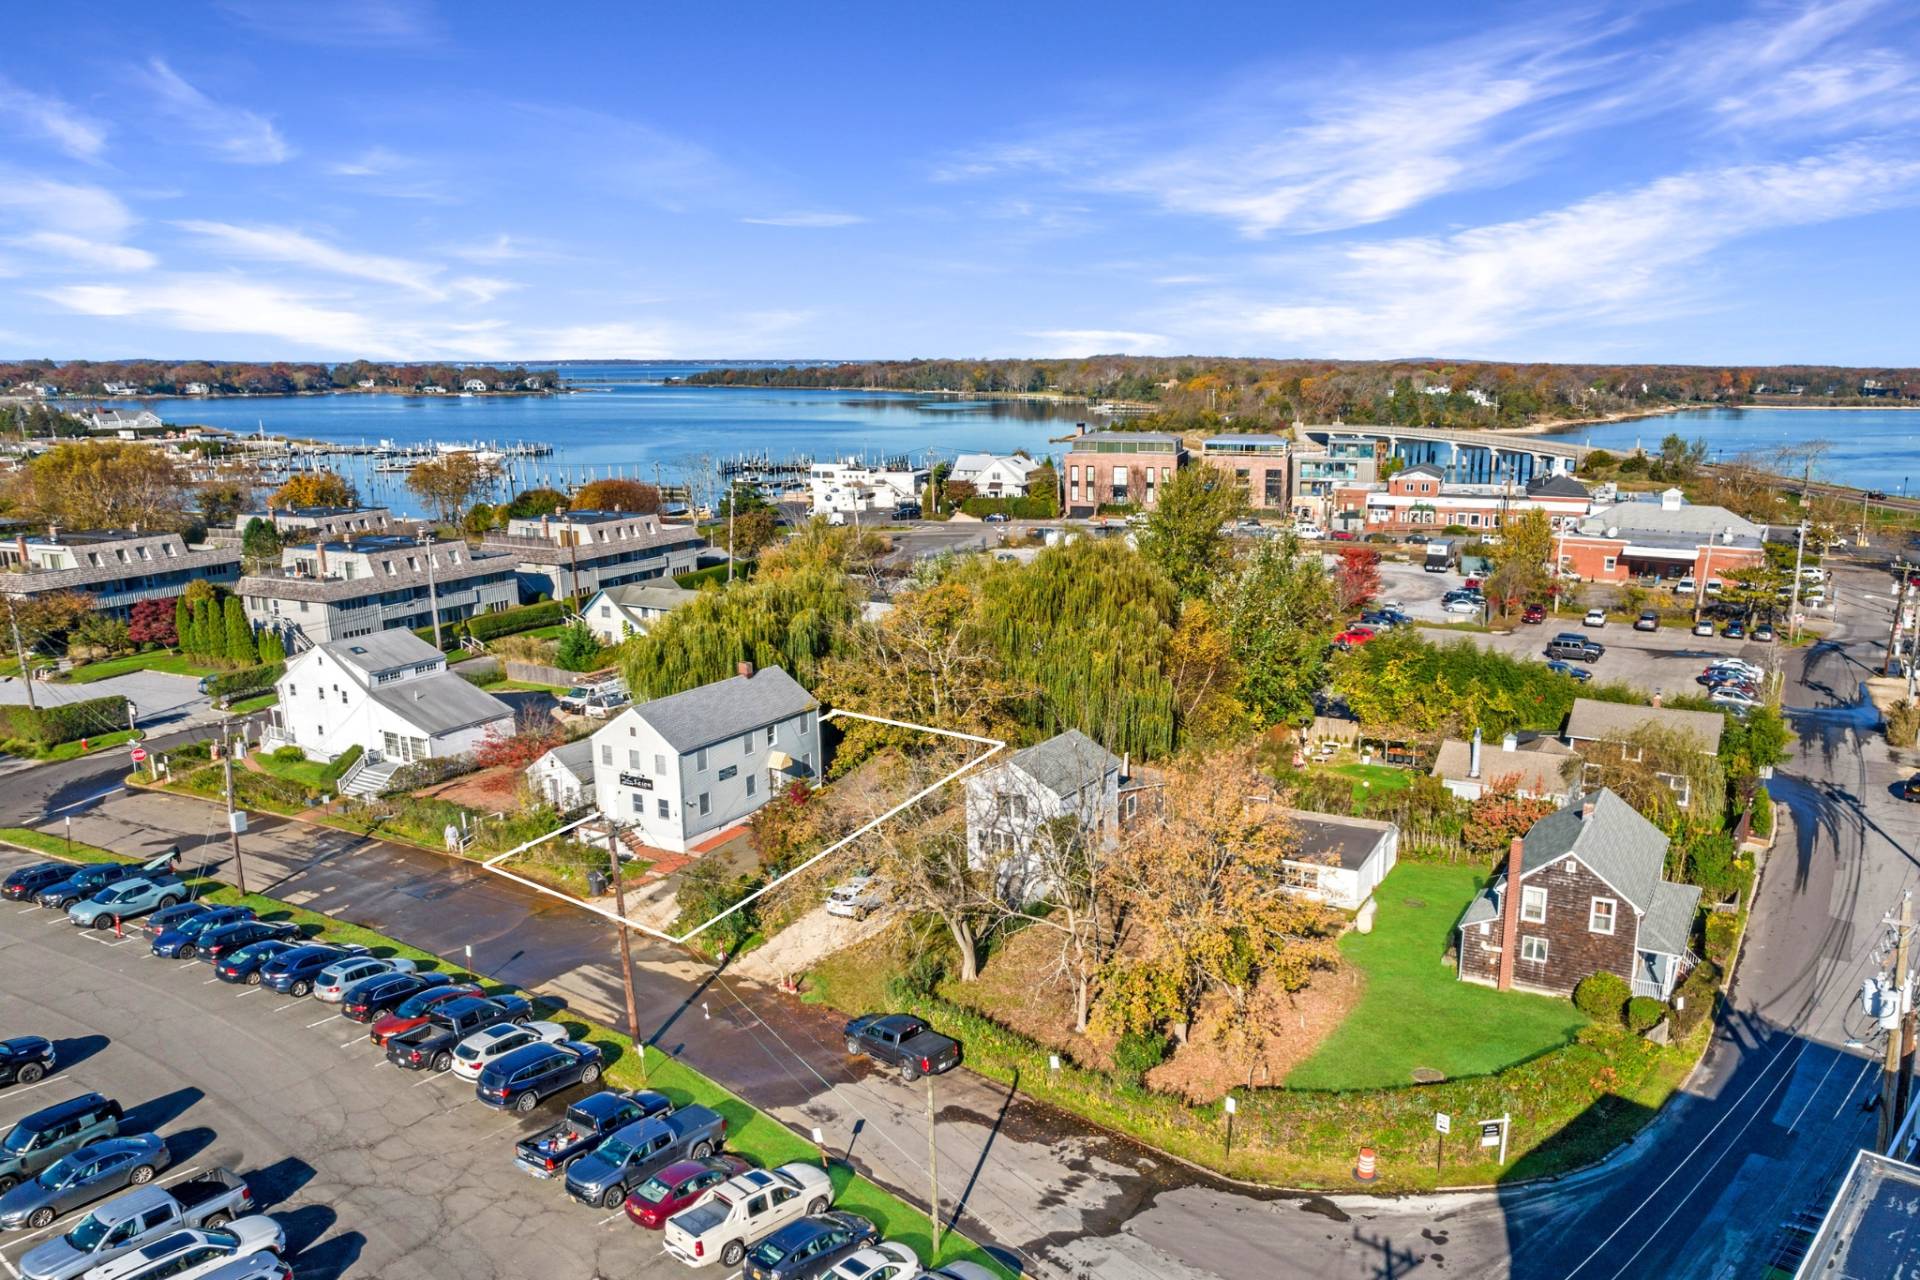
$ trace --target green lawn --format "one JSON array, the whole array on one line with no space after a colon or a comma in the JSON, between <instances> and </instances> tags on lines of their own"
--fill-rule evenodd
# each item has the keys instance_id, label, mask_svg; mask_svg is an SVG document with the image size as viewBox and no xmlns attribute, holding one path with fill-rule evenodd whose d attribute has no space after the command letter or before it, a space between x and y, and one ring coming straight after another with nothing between
<instances>
[{"instance_id":1,"label":"green lawn","mask_svg":"<svg viewBox=\"0 0 1920 1280\"><path fill-rule=\"evenodd\" d=\"M138 671L154 671L178 675L201 676L217 673L216 669L197 664L184 655L161 650L157 650L89 663L70 672L62 679L70 683L89 683Z\"/></svg>"},{"instance_id":2,"label":"green lawn","mask_svg":"<svg viewBox=\"0 0 1920 1280\"><path fill-rule=\"evenodd\" d=\"M1567 1043L1587 1020L1568 1000L1493 989L1457 980L1452 966L1442 962L1454 927L1482 880L1473 868L1405 863L1395 868L1375 894L1379 907L1371 934L1348 933L1339 943L1343 957L1366 975L1366 988L1360 1002L1312 1056L1295 1068L1284 1083L1291 1089L1366 1089L1411 1083L1415 1067L1430 1067L1453 1077L1490 1074Z\"/></svg>"},{"instance_id":3,"label":"green lawn","mask_svg":"<svg viewBox=\"0 0 1920 1280\"><path fill-rule=\"evenodd\" d=\"M315 790L326 790L329 784L324 777L328 765L314 760L281 760L272 752L254 753L253 760L261 771L296 782Z\"/></svg>"},{"instance_id":4,"label":"green lawn","mask_svg":"<svg viewBox=\"0 0 1920 1280\"><path fill-rule=\"evenodd\" d=\"M1328 771L1352 779L1354 795L1358 798L1363 792L1371 794L1389 793L1406 789L1412 785L1414 775L1408 770L1391 766L1353 763L1326 766Z\"/></svg>"},{"instance_id":5,"label":"green lawn","mask_svg":"<svg viewBox=\"0 0 1920 1280\"><path fill-rule=\"evenodd\" d=\"M228 709L235 714L244 714L268 708L277 704L277 694L267 693L230 704Z\"/></svg>"}]
</instances>

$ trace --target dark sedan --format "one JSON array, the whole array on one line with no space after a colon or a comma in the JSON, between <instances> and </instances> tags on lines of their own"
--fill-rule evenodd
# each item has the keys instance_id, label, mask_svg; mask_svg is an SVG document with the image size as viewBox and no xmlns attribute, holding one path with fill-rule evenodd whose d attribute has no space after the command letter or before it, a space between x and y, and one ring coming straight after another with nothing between
<instances>
[{"instance_id":1,"label":"dark sedan","mask_svg":"<svg viewBox=\"0 0 1920 1280\"><path fill-rule=\"evenodd\" d=\"M250 907L220 907L196 915L157 936L151 946L152 955L162 958L192 959L196 956L200 938L223 925L253 919L256 915Z\"/></svg>"},{"instance_id":2,"label":"dark sedan","mask_svg":"<svg viewBox=\"0 0 1920 1280\"><path fill-rule=\"evenodd\" d=\"M224 982L258 986L262 983L262 968L272 960L299 945L291 940L271 939L250 944L228 954L215 965L216 976Z\"/></svg>"},{"instance_id":3,"label":"dark sedan","mask_svg":"<svg viewBox=\"0 0 1920 1280\"><path fill-rule=\"evenodd\" d=\"M668 1166L632 1192L625 1201L625 1213L636 1225L649 1230L661 1230L668 1218L688 1207L708 1189L744 1172L752 1167L744 1160L729 1153L698 1160L684 1160Z\"/></svg>"},{"instance_id":4,"label":"dark sedan","mask_svg":"<svg viewBox=\"0 0 1920 1280\"><path fill-rule=\"evenodd\" d=\"M879 1230L867 1219L842 1210L802 1218L778 1229L748 1251L742 1273L743 1280L814 1280L848 1255L879 1241Z\"/></svg>"},{"instance_id":5,"label":"dark sedan","mask_svg":"<svg viewBox=\"0 0 1920 1280\"><path fill-rule=\"evenodd\" d=\"M1906 779L1901 785L1899 792L1900 799L1910 802L1920 802L1920 774L1915 774Z\"/></svg>"},{"instance_id":6,"label":"dark sedan","mask_svg":"<svg viewBox=\"0 0 1920 1280\"><path fill-rule=\"evenodd\" d=\"M56 1055L52 1042L41 1036L22 1036L0 1041L0 1084L32 1084L50 1072L56 1064Z\"/></svg>"},{"instance_id":7,"label":"dark sedan","mask_svg":"<svg viewBox=\"0 0 1920 1280\"><path fill-rule=\"evenodd\" d=\"M128 1186L144 1185L172 1163L165 1140L152 1133L111 1137L72 1152L0 1197L0 1230L43 1229L62 1213L97 1200Z\"/></svg>"},{"instance_id":8,"label":"dark sedan","mask_svg":"<svg viewBox=\"0 0 1920 1280\"><path fill-rule=\"evenodd\" d=\"M148 916L141 926L150 939L160 935L214 909L210 904L197 901L188 901L159 909Z\"/></svg>"},{"instance_id":9,"label":"dark sedan","mask_svg":"<svg viewBox=\"0 0 1920 1280\"><path fill-rule=\"evenodd\" d=\"M31 901L43 890L72 876L76 869L71 863L47 862L20 868L8 874L0 884L0 896L16 901Z\"/></svg>"},{"instance_id":10,"label":"dark sedan","mask_svg":"<svg viewBox=\"0 0 1920 1280\"><path fill-rule=\"evenodd\" d=\"M197 944L198 955L201 960L217 965L220 960L234 952L261 941L297 941L303 936L299 925L287 921L248 920L229 923L211 928L202 935Z\"/></svg>"},{"instance_id":11,"label":"dark sedan","mask_svg":"<svg viewBox=\"0 0 1920 1280\"><path fill-rule=\"evenodd\" d=\"M463 997L480 995L483 991L476 983L455 983L422 991L404 1000L392 1011L377 1018L369 1035L376 1045L383 1046L394 1036L419 1026L426 1022L434 1008L444 1002Z\"/></svg>"},{"instance_id":12,"label":"dark sedan","mask_svg":"<svg viewBox=\"0 0 1920 1280\"><path fill-rule=\"evenodd\" d=\"M261 969L262 984L280 993L301 998L311 992L314 980L323 969L340 960L367 952L367 947L355 945L315 945L299 946L277 956Z\"/></svg>"},{"instance_id":13,"label":"dark sedan","mask_svg":"<svg viewBox=\"0 0 1920 1280\"><path fill-rule=\"evenodd\" d=\"M356 1022L370 1023L416 994L452 984L452 975L445 973L409 973L389 972L375 975L355 984L344 993L341 1005L343 1016Z\"/></svg>"},{"instance_id":14,"label":"dark sedan","mask_svg":"<svg viewBox=\"0 0 1920 1280\"><path fill-rule=\"evenodd\" d=\"M591 1085L599 1079L602 1069L602 1052L594 1045L572 1041L560 1043L535 1043L508 1052L483 1068L476 1085L476 1096L484 1105L523 1112L530 1111L547 1096L575 1085Z\"/></svg>"},{"instance_id":15,"label":"dark sedan","mask_svg":"<svg viewBox=\"0 0 1920 1280\"><path fill-rule=\"evenodd\" d=\"M63 910L74 902L84 900L100 890L138 872L140 868L131 864L95 864L73 872L66 878L38 890L34 900L42 907Z\"/></svg>"}]
</instances>

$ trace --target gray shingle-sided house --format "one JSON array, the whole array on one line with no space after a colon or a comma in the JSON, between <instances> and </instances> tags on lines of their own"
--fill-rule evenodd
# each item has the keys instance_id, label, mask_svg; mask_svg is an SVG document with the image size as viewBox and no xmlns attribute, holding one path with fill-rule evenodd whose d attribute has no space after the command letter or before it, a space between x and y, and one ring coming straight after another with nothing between
<instances>
[{"instance_id":1,"label":"gray shingle-sided house","mask_svg":"<svg viewBox=\"0 0 1920 1280\"><path fill-rule=\"evenodd\" d=\"M660 581L697 569L704 538L690 525L665 523L658 515L611 511L567 510L549 516L512 518L505 531L490 533L482 540L481 551L509 556L516 565L522 599L587 599L603 588L637 582Z\"/></svg>"},{"instance_id":2,"label":"gray shingle-sided house","mask_svg":"<svg viewBox=\"0 0 1920 1280\"><path fill-rule=\"evenodd\" d=\"M1605 970L1629 982L1634 995L1666 999L1694 960L1687 949L1700 889L1662 879L1668 837L1610 789L1584 792L1513 840L1506 868L1471 902L1458 927L1458 978L1497 987L1567 995L1588 975Z\"/></svg>"},{"instance_id":3,"label":"gray shingle-sided house","mask_svg":"<svg viewBox=\"0 0 1920 1280\"><path fill-rule=\"evenodd\" d=\"M615 645L636 634L646 633L655 621L696 598L699 592L668 584L631 583L602 589L583 606L582 615L593 632L604 644Z\"/></svg>"},{"instance_id":4,"label":"gray shingle-sided house","mask_svg":"<svg viewBox=\"0 0 1920 1280\"><path fill-rule=\"evenodd\" d=\"M1646 744L1631 741L1638 735L1649 731L1694 739L1703 755L1717 754L1725 721L1723 713L1617 703L1581 698L1574 701L1564 732L1565 743L1584 758L1584 784L1594 788L1605 784L1608 765L1621 763L1619 753L1634 753ZM1679 774L1661 774L1682 808L1690 807L1690 779Z\"/></svg>"},{"instance_id":5,"label":"gray shingle-sided house","mask_svg":"<svg viewBox=\"0 0 1920 1280\"><path fill-rule=\"evenodd\" d=\"M19 599L31 599L57 593L82 592L92 595L95 610L123 620L141 601L176 598L196 579L227 586L238 580L241 558L237 548L192 547L178 534L131 531L65 531L51 525L44 535L16 534L12 540L0 543L0 592Z\"/></svg>"},{"instance_id":6,"label":"gray shingle-sided house","mask_svg":"<svg viewBox=\"0 0 1920 1280\"><path fill-rule=\"evenodd\" d=\"M246 575L233 589L242 597L247 617L258 628L281 634L291 651L313 644L376 634L389 629L431 627L437 611L442 626L449 626L479 614L504 610L518 601L514 561L505 556L471 551L462 542L423 543L409 537L386 535L359 537L349 531L337 539L325 535L313 542L284 548L281 572Z\"/></svg>"},{"instance_id":7,"label":"gray shingle-sided house","mask_svg":"<svg viewBox=\"0 0 1920 1280\"><path fill-rule=\"evenodd\" d=\"M1012 753L1001 763L970 776L965 783L964 805L970 860L977 866L993 865L1006 888L1038 897L1048 892L1037 857L1037 844L1050 821L1072 815L1083 832L1096 833L1109 844L1121 826L1136 815L1147 781L1130 777L1129 764L1077 729L1069 729L1049 739Z\"/></svg>"},{"instance_id":8,"label":"gray shingle-sided house","mask_svg":"<svg viewBox=\"0 0 1920 1280\"><path fill-rule=\"evenodd\" d=\"M592 801L594 794L594 747L590 738L582 738L549 750L525 770L529 786L562 813L569 813Z\"/></svg>"},{"instance_id":9,"label":"gray shingle-sided house","mask_svg":"<svg viewBox=\"0 0 1920 1280\"><path fill-rule=\"evenodd\" d=\"M647 845L681 854L706 835L736 824L763 806L779 787L790 781L817 778L822 764L817 700L780 668L755 669L743 662L739 675L628 708L592 735L595 800L602 815L634 830Z\"/></svg>"}]
</instances>

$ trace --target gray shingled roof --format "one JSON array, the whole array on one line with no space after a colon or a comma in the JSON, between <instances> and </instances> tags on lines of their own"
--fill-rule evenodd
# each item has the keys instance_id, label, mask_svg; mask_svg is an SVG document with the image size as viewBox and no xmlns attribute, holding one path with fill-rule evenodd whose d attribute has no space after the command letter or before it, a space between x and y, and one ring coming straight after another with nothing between
<instances>
[{"instance_id":1,"label":"gray shingled roof","mask_svg":"<svg viewBox=\"0 0 1920 1280\"><path fill-rule=\"evenodd\" d=\"M1571 748L1550 737L1540 737L1507 752L1499 742L1483 742L1479 780L1489 785L1515 779L1520 788L1540 794L1561 795L1569 789L1562 773L1566 763L1574 754ZM1431 773L1443 779L1466 780L1470 777L1471 745L1466 739L1444 739L1437 753Z\"/></svg>"},{"instance_id":2,"label":"gray shingled roof","mask_svg":"<svg viewBox=\"0 0 1920 1280\"><path fill-rule=\"evenodd\" d=\"M651 701L632 709L679 753L685 753L795 715L818 706L816 700L785 671L776 667L759 670L751 676L737 676Z\"/></svg>"},{"instance_id":3,"label":"gray shingled roof","mask_svg":"<svg viewBox=\"0 0 1920 1280\"><path fill-rule=\"evenodd\" d=\"M1018 768L1058 796L1064 798L1073 794L1089 782L1102 778L1109 771L1118 772L1122 767L1122 760L1077 729L1069 729L1047 740L1013 753L1006 763Z\"/></svg>"},{"instance_id":4,"label":"gray shingled roof","mask_svg":"<svg viewBox=\"0 0 1920 1280\"><path fill-rule=\"evenodd\" d=\"M1594 512L1580 523L1580 533L1591 535L1603 534L1608 528L1617 528L1623 536L1684 534L1702 541L1714 539L1730 528L1737 539L1755 543L1764 536L1764 528L1720 506L1684 504L1676 508L1667 508L1657 501L1623 501Z\"/></svg>"},{"instance_id":5,"label":"gray shingled roof","mask_svg":"<svg viewBox=\"0 0 1920 1280\"><path fill-rule=\"evenodd\" d=\"M234 587L235 594L245 597L322 602L354 599L429 582L426 568L408 570L403 559L396 560L394 573L390 575L383 570L351 579L264 575L243 576ZM468 550L457 565L436 557L432 581L442 588L477 577L512 571L515 561L511 556ZM364 546L355 549L372 553L372 549Z\"/></svg>"},{"instance_id":6,"label":"gray shingled roof","mask_svg":"<svg viewBox=\"0 0 1920 1280\"><path fill-rule=\"evenodd\" d=\"M155 553L151 559L107 563L54 570L8 571L0 574L0 589L11 595L25 595L57 590L87 590L97 586L175 570L227 566L239 569L241 558L238 548L205 548L198 550L184 549L171 556Z\"/></svg>"},{"instance_id":7,"label":"gray shingled roof","mask_svg":"<svg viewBox=\"0 0 1920 1280\"><path fill-rule=\"evenodd\" d=\"M1656 886L1652 904L1641 921L1637 942L1637 948L1678 956L1687 954L1692 923L1701 893L1700 887L1663 882Z\"/></svg>"},{"instance_id":8,"label":"gray shingled roof","mask_svg":"<svg viewBox=\"0 0 1920 1280\"><path fill-rule=\"evenodd\" d=\"M1379 845L1384 834L1393 829L1391 823L1347 816L1290 809L1286 813L1299 833L1301 844L1297 859L1321 865L1353 869L1361 868Z\"/></svg>"},{"instance_id":9,"label":"gray shingled roof","mask_svg":"<svg viewBox=\"0 0 1920 1280\"><path fill-rule=\"evenodd\" d=\"M635 551L672 549L705 544L698 532L687 525L662 525L652 534L636 526L623 538L610 538L605 541L585 539L576 546L561 544L557 534L547 537L494 533L486 536L480 545L483 551L508 555L522 563L565 565L576 563L587 565Z\"/></svg>"},{"instance_id":10,"label":"gray shingled roof","mask_svg":"<svg viewBox=\"0 0 1920 1280\"><path fill-rule=\"evenodd\" d=\"M604 589L603 594L616 605L629 608L671 611L697 598L700 592L670 585L625 584Z\"/></svg>"},{"instance_id":11,"label":"gray shingled roof","mask_svg":"<svg viewBox=\"0 0 1920 1280\"><path fill-rule=\"evenodd\" d=\"M1716 754L1725 722L1723 713L1645 706L1577 698L1569 714L1565 733L1569 739L1594 740L1626 737L1649 725L1665 730L1689 734L1698 739L1702 752Z\"/></svg>"},{"instance_id":12,"label":"gray shingled roof","mask_svg":"<svg viewBox=\"0 0 1920 1280\"><path fill-rule=\"evenodd\" d=\"M1613 791L1605 788L1574 797L1567 805L1536 822L1523 839L1522 876L1572 853L1643 913L1651 908L1662 876L1668 837ZM1582 806L1589 800L1594 805L1592 816L1582 817Z\"/></svg>"},{"instance_id":13,"label":"gray shingled roof","mask_svg":"<svg viewBox=\"0 0 1920 1280\"><path fill-rule=\"evenodd\" d=\"M1537 477L1525 487L1529 497L1558 497L1585 498L1590 496L1589 490L1577 480L1565 474L1556 474L1551 476Z\"/></svg>"},{"instance_id":14,"label":"gray shingled roof","mask_svg":"<svg viewBox=\"0 0 1920 1280\"><path fill-rule=\"evenodd\" d=\"M593 743L591 737L584 737L552 749L546 753L536 765L549 759L554 760L581 781L591 783L593 776Z\"/></svg>"},{"instance_id":15,"label":"gray shingled roof","mask_svg":"<svg viewBox=\"0 0 1920 1280\"><path fill-rule=\"evenodd\" d=\"M511 706L455 674L444 672L373 688L369 693L373 700L391 710L430 737L502 719L511 720L514 714Z\"/></svg>"},{"instance_id":16,"label":"gray shingled roof","mask_svg":"<svg viewBox=\"0 0 1920 1280\"><path fill-rule=\"evenodd\" d=\"M360 637L331 641L318 646L321 651L339 663L371 674L440 659L444 657L438 649L409 630L395 628Z\"/></svg>"},{"instance_id":17,"label":"gray shingled roof","mask_svg":"<svg viewBox=\"0 0 1920 1280\"><path fill-rule=\"evenodd\" d=\"M1438 465L1430 463L1421 463L1407 466L1395 474L1399 476L1416 475L1430 476L1437 479L1444 479L1444 472Z\"/></svg>"}]
</instances>

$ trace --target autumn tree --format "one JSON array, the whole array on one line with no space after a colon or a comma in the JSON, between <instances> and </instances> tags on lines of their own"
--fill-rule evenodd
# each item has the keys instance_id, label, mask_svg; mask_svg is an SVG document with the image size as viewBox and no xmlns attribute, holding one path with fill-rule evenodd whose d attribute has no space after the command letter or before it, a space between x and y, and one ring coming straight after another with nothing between
<instances>
[{"instance_id":1,"label":"autumn tree","mask_svg":"<svg viewBox=\"0 0 1920 1280\"><path fill-rule=\"evenodd\" d=\"M451 523L458 519L473 500L495 483L500 473L498 465L467 450L444 454L416 465L408 472L406 483L410 490L436 512L442 523Z\"/></svg>"},{"instance_id":2,"label":"autumn tree","mask_svg":"<svg viewBox=\"0 0 1920 1280\"><path fill-rule=\"evenodd\" d=\"M1187 742L1204 744L1223 740L1243 730L1251 716L1239 695L1244 674L1234 654L1234 639L1218 606L1208 599L1185 600L1166 650L1165 671L1174 691L1176 710Z\"/></svg>"},{"instance_id":3,"label":"autumn tree","mask_svg":"<svg viewBox=\"0 0 1920 1280\"><path fill-rule=\"evenodd\" d=\"M986 870L995 890L987 899L997 929L1019 927L1049 940L1051 971L1033 975L1043 982L1065 981L1072 996L1075 1032L1084 1034L1089 1028L1100 974L1113 962L1127 936L1128 915L1116 890L1122 881L1104 845L1105 831L1069 812L1039 825L1020 848L998 851ZM1099 778L1084 779L1098 793Z\"/></svg>"},{"instance_id":4,"label":"autumn tree","mask_svg":"<svg viewBox=\"0 0 1920 1280\"><path fill-rule=\"evenodd\" d=\"M1299 841L1287 814L1249 753L1237 751L1187 759L1168 771L1157 806L1123 835L1113 860L1120 882L1115 891L1137 936L1111 959L1103 976L1102 1009L1120 1030L1149 1030L1168 1025L1183 1043L1204 997L1220 996L1226 1004L1225 1029L1244 1028L1258 989L1267 984L1287 993L1304 989L1315 971L1335 966L1338 920L1324 908L1289 891L1286 863L1301 860Z\"/></svg>"},{"instance_id":5,"label":"autumn tree","mask_svg":"<svg viewBox=\"0 0 1920 1280\"><path fill-rule=\"evenodd\" d=\"M175 624L175 600L163 599L150 599L137 602L131 607L129 622L129 640L136 645L150 645L171 648L178 642Z\"/></svg>"},{"instance_id":6,"label":"autumn tree","mask_svg":"<svg viewBox=\"0 0 1920 1280\"><path fill-rule=\"evenodd\" d=\"M1643 815L1671 833L1720 825L1725 810L1725 772L1720 760L1692 730L1650 724L1586 744L1580 757L1572 758L1565 767L1567 778L1589 788L1604 786L1619 795Z\"/></svg>"},{"instance_id":7,"label":"autumn tree","mask_svg":"<svg viewBox=\"0 0 1920 1280\"><path fill-rule=\"evenodd\" d=\"M271 495L270 502L275 508L326 507L350 508L359 506L357 490L345 476L331 470L322 469L294 474Z\"/></svg>"},{"instance_id":8,"label":"autumn tree","mask_svg":"<svg viewBox=\"0 0 1920 1280\"><path fill-rule=\"evenodd\" d=\"M1518 607L1543 595L1547 589L1549 566L1555 562L1554 533L1550 518L1544 510L1535 508L1508 515L1501 526L1499 542L1490 550L1493 569L1485 585L1488 598L1501 613L1508 614Z\"/></svg>"},{"instance_id":9,"label":"autumn tree","mask_svg":"<svg viewBox=\"0 0 1920 1280\"><path fill-rule=\"evenodd\" d=\"M1362 607L1378 593L1381 580L1379 567L1381 558L1379 552L1370 547L1349 546L1341 548L1334 572L1334 598L1337 609L1343 615Z\"/></svg>"},{"instance_id":10,"label":"autumn tree","mask_svg":"<svg viewBox=\"0 0 1920 1280\"><path fill-rule=\"evenodd\" d=\"M102 440L56 444L30 461L12 477L7 488L18 513L73 530L127 529L137 525L144 529L182 529L189 521L187 498L191 488L187 473L157 447L132 441Z\"/></svg>"},{"instance_id":11,"label":"autumn tree","mask_svg":"<svg viewBox=\"0 0 1920 1280\"><path fill-rule=\"evenodd\" d=\"M1148 513L1138 535L1139 551L1172 581L1182 597L1204 594L1226 569L1231 559L1229 535L1222 530L1246 513L1246 497L1229 473L1205 465L1180 468L1160 487L1154 507Z\"/></svg>"},{"instance_id":12,"label":"autumn tree","mask_svg":"<svg viewBox=\"0 0 1920 1280\"><path fill-rule=\"evenodd\" d=\"M728 536L734 556L752 559L778 539L777 515L771 509L761 508L742 512L733 518Z\"/></svg>"},{"instance_id":13,"label":"autumn tree","mask_svg":"<svg viewBox=\"0 0 1920 1280\"><path fill-rule=\"evenodd\" d=\"M1505 853L1514 836L1524 836L1538 820L1555 811L1559 806L1554 799L1523 797L1517 791L1518 779L1511 777L1494 777L1488 779L1481 795L1471 802L1462 831L1463 842L1470 848L1484 854Z\"/></svg>"},{"instance_id":14,"label":"autumn tree","mask_svg":"<svg viewBox=\"0 0 1920 1280\"><path fill-rule=\"evenodd\" d=\"M627 478L608 478L590 482L580 487L573 495L570 505L573 510L619 511L649 514L659 512L661 505L659 490L653 485Z\"/></svg>"},{"instance_id":15,"label":"autumn tree","mask_svg":"<svg viewBox=\"0 0 1920 1280\"><path fill-rule=\"evenodd\" d=\"M567 509L570 504L570 497L560 490L544 487L537 487L519 492L505 507L506 513L512 518L532 518Z\"/></svg>"}]
</instances>

